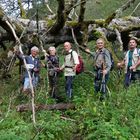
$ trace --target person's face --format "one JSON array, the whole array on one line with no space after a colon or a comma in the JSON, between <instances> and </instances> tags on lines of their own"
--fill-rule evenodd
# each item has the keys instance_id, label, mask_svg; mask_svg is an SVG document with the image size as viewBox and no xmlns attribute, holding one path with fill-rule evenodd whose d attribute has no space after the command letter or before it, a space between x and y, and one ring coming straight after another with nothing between
<instances>
[{"instance_id":1,"label":"person's face","mask_svg":"<svg viewBox=\"0 0 140 140\"><path fill-rule=\"evenodd\" d=\"M33 57L37 56L38 52L39 51L33 50L32 49L31 54Z\"/></svg>"},{"instance_id":2,"label":"person's face","mask_svg":"<svg viewBox=\"0 0 140 140\"><path fill-rule=\"evenodd\" d=\"M49 52L50 55L55 55L56 52L55 49L50 49Z\"/></svg>"},{"instance_id":3,"label":"person's face","mask_svg":"<svg viewBox=\"0 0 140 140\"><path fill-rule=\"evenodd\" d=\"M65 43L64 44L64 49L67 53L71 48L71 44L67 42Z\"/></svg>"},{"instance_id":4,"label":"person's face","mask_svg":"<svg viewBox=\"0 0 140 140\"><path fill-rule=\"evenodd\" d=\"M129 48L132 49L136 48L137 44L135 40L130 40L129 43Z\"/></svg>"},{"instance_id":5,"label":"person's face","mask_svg":"<svg viewBox=\"0 0 140 140\"><path fill-rule=\"evenodd\" d=\"M103 40L98 40L96 43L98 49L102 49L104 47L104 43Z\"/></svg>"}]
</instances>

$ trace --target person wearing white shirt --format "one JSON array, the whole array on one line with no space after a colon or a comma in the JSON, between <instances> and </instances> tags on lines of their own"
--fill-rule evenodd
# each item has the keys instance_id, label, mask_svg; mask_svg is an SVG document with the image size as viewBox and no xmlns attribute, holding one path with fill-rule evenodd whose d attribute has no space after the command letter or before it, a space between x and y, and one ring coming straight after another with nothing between
<instances>
[{"instance_id":1,"label":"person wearing white shirt","mask_svg":"<svg viewBox=\"0 0 140 140\"><path fill-rule=\"evenodd\" d=\"M60 69L61 70L65 69L64 70L64 75L66 80L65 91L66 89L66 94L67 98L71 99L72 95L72 86L74 78L76 74L76 67L79 63L78 55L76 51L72 50L72 46L70 42L65 42L64 45L64 49L66 54L64 59L64 63Z\"/></svg>"}]
</instances>

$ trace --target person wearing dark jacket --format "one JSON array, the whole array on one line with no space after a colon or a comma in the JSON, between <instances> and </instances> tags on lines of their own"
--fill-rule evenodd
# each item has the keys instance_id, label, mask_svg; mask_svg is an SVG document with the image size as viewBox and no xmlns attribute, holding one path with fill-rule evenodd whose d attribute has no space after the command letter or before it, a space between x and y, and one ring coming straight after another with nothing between
<instances>
[{"instance_id":1,"label":"person wearing dark jacket","mask_svg":"<svg viewBox=\"0 0 140 140\"><path fill-rule=\"evenodd\" d=\"M39 80L40 63L40 61L38 57L39 49L35 46L34 45L31 49L31 54L27 56L22 55L21 53L17 54L17 57L22 60L25 59L26 63L30 73L32 80L33 87L36 88ZM25 70L25 71L23 75L23 92L25 92L29 90L30 88L30 81L28 73L26 69Z\"/></svg>"},{"instance_id":2,"label":"person wearing dark jacket","mask_svg":"<svg viewBox=\"0 0 140 140\"><path fill-rule=\"evenodd\" d=\"M58 80L59 64L59 58L56 54L56 50L55 47L51 46L50 48L49 46L48 53L47 55L46 53L46 63L45 67L46 67L48 71L49 87L49 95L52 97L57 99L58 97L58 93L57 84Z\"/></svg>"},{"instance_id":3,"label":"person wearing dark jacket","mask_svg":"<svg viewBox=\"0 0 140 140\"><path fill-rule=\"evenodd\" d=\"M107 82L109 78L109 75L111 67L111 59L109 51L105 48L105 43L104 39L100 38L98 39L97 39L96 43L97 47L97 51L96 52L92 52L88 49L86 49L87 52L91 54L94 58L94 64L95 72L95 76L94 83L95 93L101 92L101 96L100 99L102 100L106 97L107 91Z\"/></svg>"}]
</instances>

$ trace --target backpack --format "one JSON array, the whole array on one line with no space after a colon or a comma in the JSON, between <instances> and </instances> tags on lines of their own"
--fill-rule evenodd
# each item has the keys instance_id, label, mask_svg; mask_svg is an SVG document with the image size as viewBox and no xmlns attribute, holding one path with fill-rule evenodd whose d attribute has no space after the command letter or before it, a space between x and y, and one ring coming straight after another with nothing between
<instances>
[{"instance_id":1,"label":"backpack","mask_svg":"<svg viewBox=\"0 0 140 140\"><path fill-rule=\"evenodd\" d=\"M84 64L83 60L79 54L78 56L79 64L77 65L76 70L76 75L77 75L83 72L84 70ZM72 52L74 51L71 51L71 55L73 58L73 56Z\"/></svg>"},{"instance_id":2,"label":"backpack","mask_svg":"<svg viewBox=\"0 0 140 140\"><path fill-rule=\"evenodd\" d=\"M114 62L114 58L113 60L112 53L107 49L106 49L109 53L111 61L111 66L110 70L111 72L114 68L114 64L115 66ZM103 52L104 58L105 60L105 55L108 55L104 52L106 51ZM99 54L98 54L95 60L96 60Z\"/></svg>"},{"instance_id":3,"label":"backpack","mask_svg":"<svg viewBox=\"0 0 140 140\"><path fill-rule=\"evenodd\" d=\"M111 61L111 67L110 71L112 71L114 68L114 64L115 66L114 61L114 60L112 56L112 53L108 50L110 55Z\"/></svg>"}]
</instances>

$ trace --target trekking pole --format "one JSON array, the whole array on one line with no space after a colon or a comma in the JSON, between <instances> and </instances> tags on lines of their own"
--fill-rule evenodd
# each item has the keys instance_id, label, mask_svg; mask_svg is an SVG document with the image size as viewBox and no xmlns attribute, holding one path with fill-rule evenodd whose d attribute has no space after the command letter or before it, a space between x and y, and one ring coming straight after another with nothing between
<instances>
[{"instance_id":1,"label":"trekking pole","mask_svg":"<svg viewBox=\"0 0 140 140\"><path fill-rule=\"evenodd\" d=\"M57 73L55 72L53 79L54 85L53 85L51 97L54 97L55 88L56 86L56 79Z\"/></svg>"},{"instance_id":2,"label":"trekking pole","mask_svg":"<svg viewBox=\"0 0 140 140\"><path fill-rule=\"evenodd\" d=\"M101 83L100 92L101 92L105 93L106 89L105 82L105 74L104 76L103 74Z\"/></svg>"},{"instance_id":3,"label":"trekking pole","mask_svg":"<svg viewBox=\"0 0 140 140\"><path fill-rule=\"evenodd\" d=\"M103 76L102 74L102 79L101 83L100 92L106 93L104 92L106 92L105 79L105 74L103 74L103 69L104 70L105 70L105 66L103 62L101 67L102 71Z\"/></svg>"},{"instance_id":4,"label":"trekking pole","mask_svg":"<svg viewBox=\"0 0 140 140\"><path fill-rule=\"evenodd\" d=\"M129 78L128 85L130 85L131 81L132 74L132 70L129 70Z\"/></svg>"},{"instance_id":5,"label":"trekking pole","mask_svg":"<svg viewBox=\"0 0 140 140\"><path fill-rule=\"evenodd\" d=\"M120 77L122 74L122 69L120 68L118 68L118 76Z\"/></svg>"}]
</instances>

